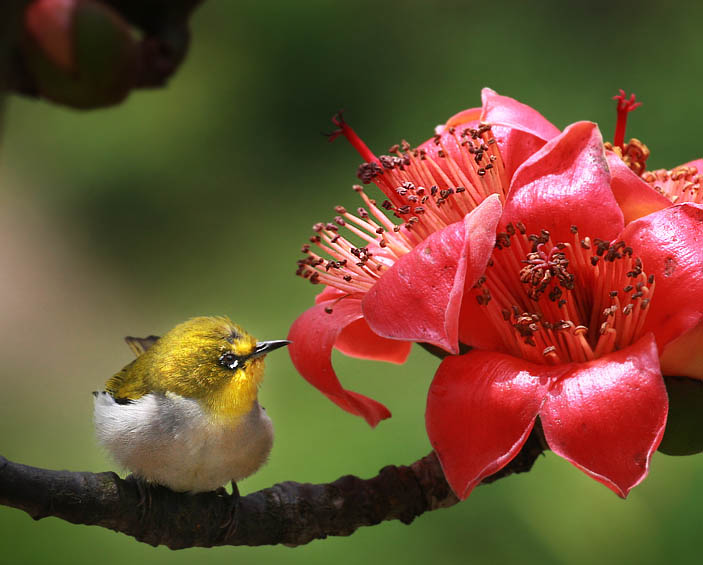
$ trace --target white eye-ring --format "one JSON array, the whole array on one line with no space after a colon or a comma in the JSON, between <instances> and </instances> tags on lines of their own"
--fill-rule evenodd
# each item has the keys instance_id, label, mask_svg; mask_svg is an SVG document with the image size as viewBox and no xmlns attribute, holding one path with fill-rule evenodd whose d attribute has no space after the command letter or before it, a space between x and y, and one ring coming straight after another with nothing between
<instances>
[{"instance_id":1,"label":"white eye-ring","mask_svg":"<svg viewBox=\"0 0 703 565\"><path fill-rule=\"evenodd\" d=\"M230 352L231 353L225 353L219 357L219 364L228 369L233 370L239 367L240 363L240 358L234 354Z\"/></svg>"}]
</instances>

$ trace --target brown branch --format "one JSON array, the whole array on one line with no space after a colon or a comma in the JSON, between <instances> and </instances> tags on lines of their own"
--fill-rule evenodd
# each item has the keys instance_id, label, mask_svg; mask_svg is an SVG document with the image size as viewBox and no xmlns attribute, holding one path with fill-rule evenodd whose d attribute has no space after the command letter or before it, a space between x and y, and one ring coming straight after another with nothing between
<instances>
[{"instance_id":1,"label":"brown branch","mask_svg":"<svg viewBox=\"0 0 703 565\"><path fill-rule=\"evenodd\" d=\"M192 495L174 492L161 486L149 486L145 497L142 485L129 478L122 480L113 472L97 473L47 470L11 462L0 456L0 504L21 509L37 520L49 516L54 516L76 524L95 525L121 532L152 545L165 545L172 549L226 545L301 545L330 536L348 536L360 527L374 525L387 520L399 520L407 525L424 512L455 505L458 501L445 480L435 454L431 453L409 466L386 466L371 480L348 475L328 484L307 484L284 482L240 498L233 514L231 497L213 492ZM533 434L517 457L499 473L484 482L489 482L512 474L528 471L544 449L537 433ZM232 528L223 527L232 515L235 521Z\"/></svg>"}]
</instances>

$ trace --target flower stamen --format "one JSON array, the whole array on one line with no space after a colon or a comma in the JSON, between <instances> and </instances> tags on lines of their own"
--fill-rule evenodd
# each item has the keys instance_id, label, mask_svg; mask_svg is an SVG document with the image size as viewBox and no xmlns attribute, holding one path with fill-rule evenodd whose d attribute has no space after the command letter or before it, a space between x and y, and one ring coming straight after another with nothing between
<instances>
[{"instance_id":1,"label":"flower stamen","mask_svg":"<svg viewBox=\"0 0 703 565\"><path fill-rule=\"evenodd\" d=\"M642 176L643 180L674 203L692 202L695 203L703 203L703 192L702 185L703 177L699 172L697 167L690 165L683 165L671 170L666 170L662 169L658 170L645 172Z\"/></svg>"},{"instance_id":2,"label":"flower stamen","mask_svg":"<svg viewBox=\"0 0 703 565\"><path fill-rule=\"evenodd\" d=\"M501 336L505 345L512 353L534 362L546 364L589 361L632 344L640 337L655 287L653 274L647 277L640 259L632 256L632 249L623 241L609 242L597 239L580 238L576 227L572 226L573 242L552 242L551 235L545 230L531 236L509 224L505 233L498 234L495 250L485 276L480 278L473 291L479 304L485 307L487 315Z\"/></svg>"},{"instance_id":3,"label":"flower stamen","mask_svg":"<svg viewBox=\"0 0 703 565\"><path fill-rule=\"evenodd\" d=\"M407 253L418 243L416 235L405 226L396 226L378 208L374 200L368 198L360 186L355 185L354 190L360 194L369 211L361 207L357 210L358 216L351 214L342 206L335 207L336 216L334 222L318 223L313 226L314 235L310 238L310 244L305 244L301 250L307 257L298 261L297 275L307 279L314 284L323 284L331 286L348 294L358 294L368 292L385 270L391 266L403 255ZM339 231L357 238L364 243L360 246L356 245ZM315 246L332 260L327 260L311 249ZM371 216L379 220L379 224L373 221Z\"/></svg>"},{"instance_id":4,"label":"flower stamen","mask_svg":"<svg viewBox=\"0 0 703 565\"><path fill-rule=\"evenodd\" d=\"M331 134L330 140L343 134L366 161L359 166L357 173L363 184L374 182L383 192L387 198L382 207L404 220L408 228L416 231L423 238L443 227L460 220L491 194L497 194L504 203L509 183L498 145L489 124L479 124L474 128L447 128L446 133L439 135L419 148L413 148L406 140L391 147L386 155L375 156L338 113L332 120L340 129Z\"/></svg>"}]
</instances>

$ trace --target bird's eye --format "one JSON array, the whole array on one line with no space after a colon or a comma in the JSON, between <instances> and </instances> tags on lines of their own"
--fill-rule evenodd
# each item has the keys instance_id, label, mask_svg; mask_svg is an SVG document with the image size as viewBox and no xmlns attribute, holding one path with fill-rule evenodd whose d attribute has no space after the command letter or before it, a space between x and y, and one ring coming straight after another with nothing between
<instances>
[{"instance_id":1,"label":"bird's eye","mask_svg":"<svg viewBox=\"0 0 703 565\"><path fill-rule=\"evenodd\" d=\"M219 364L228 369L233 370L237 368L240 364L240 360L235 354L231 353L226 353L221 355L219 359Z\"/></svg>"}]
</instances>

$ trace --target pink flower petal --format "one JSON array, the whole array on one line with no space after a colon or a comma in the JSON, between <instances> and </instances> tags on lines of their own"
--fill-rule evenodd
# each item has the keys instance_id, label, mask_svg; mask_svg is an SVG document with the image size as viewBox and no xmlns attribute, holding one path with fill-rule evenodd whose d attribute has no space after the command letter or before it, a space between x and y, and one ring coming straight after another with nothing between
<instances>
[{"instance_id":1,"label":"pink flower petal","mask_svg":"<svg viewBox=\"0 0 703 565\"><path fill-rule=\"evenodd\" d=\"M296 319L290 330L288 339L292 341L288 348L293 364L303 377L341 408L353 414L361 416L374 428L379 421L390 417L390 413L385 406L367 397L343 388L338 380L331 363L332 348L343 329L362 318L360 303L359 299L344 299L339 301L329 301L318 304L309 309ZM331 315L324 311L327 306L332 308Z\"/></svg>"},{"instance_id":2,"label":"pink flower petal","mask_svg":"<svg viewBox=\"0 0 703 565\"><path fill-rule=\"evenodd\" d=\"M480 121L494 125L505 126L531 134L542 140L547 141L559 135L559 129L550 122L534 109L509 97L500 95L489 88L483 88L482 93L483 110Z\"/></svg>"},{"instance_id":3,"label":"pink flower petal","mask_svg":"<svg viewBox=\"0 0 703 565\"><path fill-rule=\"evenodd\" d=\"M534 109L511 98L499 95L489 88L483 88L482 93L483 106L482 110L481 121L492 125L492 131L499 145L508 179L510 179L521 164L544 145L546 141L560 134L559 130Z\"/></svg>"},{"instance_id":4,"label":"pink flower petal","mask_svg":"<svg viewBox=\"0 0 703 565\"><path fill-rule=\"evenodd\" d=\"M331 300L338 299L348 296L348 293L345 292L330 286L326 286L315 298L315 304L326 302Z\"/></svg>"},{"instance_id":5,"label":"pink flower petal","mask_svg":"<svg viewBox=\"0 0 703 565\"><path fill-rule=\"evenodd\" d=\"M504 126L492 126L492 132L498 144L504 164L507 178L511 179L518 168L530 157L545 145L545 140L532 134L519 129L515 129Z\"/></svg>"},{"instance_id":6,"label":"pink flower petal","mask_svg":"<svg viewBox=\"0 0 703 565\"><path fill-rule=\"evenodd\" d=\"M611 186L614 196L623 212L626 224L638 218L672 205L671 201L655 190L630 169L615 152L607 151L606 155L611 174Z\"/></svg>"},{"instance_id":7,"label":"pink flower petal","mask_svg":"<svg viewBox=\"0 0 703 565\"><path fill-rule=\"evenodd\" d=\"M699 158L684 164L684 166L690 167L694 167L698 170L698 174L703 174L703 159Z\"/></svg>"},{"instance_id":8,"label":"pink flower petal","mask_svg":"<svg viewBox=\"0 0 703 565\"><path fill-rule=\"evenodd\" d=\"M670 342L665 346L660 359L662 373L667 376L679 376L693 378L703 380L703 323L699 323L697 326Z\"/></svg>"},{"instance_id":9,"label":"pink flower petal","mask_svg":"<svg viewBox=\"0 0 703 565\"><path fill-rule=\"evenodd\" d=\"M459 320L459 338L460 342L478 349L501 352L508 352L503 340L495 325L486 314L487 310L485 306L479 305L473 296L466 296L462 303ZM464 290L468 294L469 289Z\"/></svg>"},{"instance_id":10,"label":"pink flower petal","mask_svg":"<svg viewBox=\"0 0 703 565\"><path fill-rule=\"evenodd\" d=\"M569 232L571 225L576 225L583 236L611 239L617 236L624 226L623 215L610 189L610 175L605 156L600 132L595 124L588 122L578 122L567 127L562 134L548 142L544 147L524 163L515 173L505 207L501 225L520 221L525 224L529 232L538 233L542 228L551 231L553 241L573 241L573 234Z\"/></svg>"},{"instance_id":11,"label":"pink flower petal","mask_svg":"<svg viewBox=\"0 0 703 565\"><path fill-rule=\"evenodd\" d=\"M388 339L375 334L369 327L366 321L362 318L349 324L340 332L335 343L334 347L346 355L357 358L402 364L406 361L413 343L409 342Z\"/></svg>"},{"instance_id":12,"label":"pink flower petal","mask_svg":"<svg viewBox=\"0 0 703 565\"><path fill-rule=\"evenodd\" d=\"M372 330L379 335L389 338L430 343L453 353L458 353L459 312L466 284L472 285L483 272L494 247L495 237L495 228L500 217L501 205L497 195L491 195L461 221L451 225L431 235L409 253L400 258L378 281L367 294L362 303L364 316Z\"/></svg>"},{"instance_id":13,"label":"pink flower petal","mask_svg":"<svg viewBox=\"0 0 703 565\"><path fill-rule=\"evenodd\" d=\"M489 89L484 89L482 95L484 106L480 108L473 108L462 111L448 119L446 123L435 128L435 134L441 136L440 143L434 138L422 143L418 149L424 152L427 159L431 159L450 179L456 175L445 159L438 155L443 152L453 158L456 162L467 166L465 148L461 144L461 138L450 133L449 128L457 128L461 131L466 128L475 128L482 122L488 122L493 126L492 131L499 146L508 180L525 160L544 145L546 141L559 134L559 130L549 122L535 110L511 98L499 95ZM454 187L442 179L436 179L438 188L443 189Z\"/></svg>"},{"instance_id":14,"label":"pink flower petal","mask_svg":"<svg viewBox=\"0 0 703 565\"><path fill-rule=\"evenodd\" d=\"M532 364L515 357L491 352L471 351L466 355L444 358L430 387L427 403L426 424L428 435L441 464L447 480L458 497L464 500L476 485L506 465L518 453L531 431L548 389L549 378L556 368Z\"/></svg>"},{"instance_id":15,"label":"pink flower petal","mask_svg":"<svg viewBox=\"0 0 703 565\"><path fill-rule=\"evenodd\" d=\"M643 330L653 332L660 350L671 341L699 324L703 319L703 205L685 203L672 206L634 221L627 226L620 237L633 248L634 256L641 258L645 273L655 276L655 290Z\"/></svg>"},{"instance_id":16,"label":"pink flower petal","mask_svg":"<svg viewBox=\"0 0 703 565\"><path fill-rule=\"evenodd\" d=\"M481 115L482 109L480 108L470 108L462 111L450 117L445 124L437 126L435 129L435 133L439 135L443 134L447 128L463 125L466 127L474 127L477 125Z\"/></svg>"},{"instance_id":17,"label":"pink flower petal","mask_svg":"<svg viewBox=\"0 0 703 565\"><path fill-rule=\"evenodd\" d=\"M646 477L651 457L661 441L665 427L668 408L668 397L660 370L656 345L652 335L648 334L632 346L587 363L571 365L571 372L552 387L542 408L540 416L547 442L552 450L624 498L630 490Z\"/></svg>"}]
</instances>

